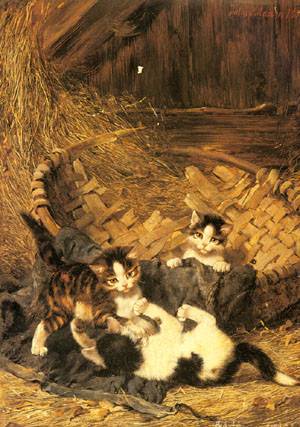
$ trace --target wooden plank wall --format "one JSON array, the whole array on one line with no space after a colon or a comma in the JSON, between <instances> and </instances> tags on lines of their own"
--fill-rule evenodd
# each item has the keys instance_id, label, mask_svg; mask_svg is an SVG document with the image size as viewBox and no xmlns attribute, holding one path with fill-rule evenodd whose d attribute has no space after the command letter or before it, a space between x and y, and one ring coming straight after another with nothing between
<instances>
[{"instance_id":1,"label":"wooden plank wall","mask_svg":"<svg viewBox=\"0 0 300 427\"><path fill-rule=\"evenodd\" d=\"M90 27L84 24L84 13L81 19L81 29L72 41L72 55L64 44L70 41L70 32L56 43L59 52L49 45L47 38L51 36L51 28L44 26L45 46L63 71L76 72L79 77L96 86L102 94L120 95L125 91L139 98L146 96L156 106L176 106L187 107L205 105L244 108L263 102L285 103L298 97L300 90L300 31L300 2L293 0L237 0L233 1L221 0L150 0L146 2L133 1L131 10L122 10L122 25L114 2L107 3L105 8L93 7L93 15L99 13L99 17L94 16L93 30L86 41ZM59 15L71 1L67 0L60 4L61 12L55 11ZM142 74L137 74L137 65L145 66ZM106 14L108 24L103 28ZM51 11L48 23L52 25ZM77 1L70 4L75 8ZM113 32L108 31L115 26Z\"/></svg>"}]
</instances>

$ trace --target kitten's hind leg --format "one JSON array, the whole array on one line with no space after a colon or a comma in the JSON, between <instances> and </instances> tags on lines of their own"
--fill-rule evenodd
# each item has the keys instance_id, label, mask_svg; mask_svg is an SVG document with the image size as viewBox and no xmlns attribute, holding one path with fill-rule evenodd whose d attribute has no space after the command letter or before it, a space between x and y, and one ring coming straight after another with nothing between
<instances>
[{"instance_id":1,"label":"kitten's hind leg","mask_svg":"<svg viewBox=\"0 0 300 427\"><path fill-rule=\"evenodd\" d=\"M177 313L177 317L180 321L184 321L187 319L193 320L197 323L204 323L210 325L215 325L216 323L216 318L212 315L206 311L203 310L197 307L191 306L187 304L183 304L178 310Z\"/></svg>"},{"instance_id":2,"label":"kitten's hind leg","mask_svg":"<svg viewBox=\"0 0 300 427\"><path fill-rule=\"evenodd\" d=\"M48 350L45 344L48 337L52 333L56 331L66 324L68 320L64 314L60 313L52 313L47 316L47 318L40 322L37 327L34 334L32 342L31 353L35 355L44 356L47 354Z\"/></svg>"},{"instance_id":3,"label":"kitten's hind leg","mask_svg":"<svg viewBox=\"0 0 300 427\"><path fill-rule=\"evenodd\" d=\"M95 346L96 342L93 338L91 338L87 335L86 331L88 324L87 322L82 320L83 319L76 318L74 319L73 319L70 325L72 333L73 336L77 343L83 348L87 348Z\"/></svg>"},{"instance_id":4,"label":"kitten's hind leg","mask_svg":"<svg viewBox=\"0 0 300 427\"><path fill-rule=\"evenodd\" d=\"M105 364L103 358L99 354L96 348L96 340L88 336L86 332L87 322L80 319L76 318L71 321L71 328L72 334L75 340L82 348L81 352L84 357L89 360L93 362L97 365L105 368Z\"/></svg>"},{"instance_id":5,"label":"kitten's hind leg","mask_svg":"<svg viewBox=\"0 0 300 427\"><path fill-rule=\"evenodd\" d=\"M81 352L85 358L92 361L96 364L104 368L105 368L105 364L103 359L98 353L96 346L96 340L88 336L86 331L88 326L93 322L94 318L92 308L90 304L82 302L77 302L75 309L75 317L70 324L71 328L72 334L75 340L82 348Z\"/></svg>"},{"instance_id":6,"label":"kitten's hind leg","mask_svg":"<svg viewBox=\"0 0 300 427\"><path fill-rule=\"evenodd\" d=\"M88 360L101 367L105 368L105 364L103 359L99 354L97 350L96 346L88 348L83 348L81 351L82 355Z\"/></svg>"},{"instance_id":7,"label":"kitten's hind leg","mask_svg":"<svg viewBox=\"0 0 300 427\"><path fill-rule=\"evenodd\" d=\"M35 331L32 341L31 352L33 355L44 356L47 354L48 350L45 344L47 338L50 334L50 333L46 331L44 323L44 321L41 321L38 325Z\"/></svg>"}]
</instances>

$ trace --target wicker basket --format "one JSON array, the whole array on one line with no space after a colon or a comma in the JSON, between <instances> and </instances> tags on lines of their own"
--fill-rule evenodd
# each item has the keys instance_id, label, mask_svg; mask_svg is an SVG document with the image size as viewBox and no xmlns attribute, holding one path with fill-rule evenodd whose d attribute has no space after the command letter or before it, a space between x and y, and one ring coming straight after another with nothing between
<instances>
[{"instance_id":1,"label":"wicker basket","mask_svg":"<svg viewBox=\"0 0 300 427\"><path fill-rule=\"evenodd\" d=\"M281 178L278 170L261 169L254 175L237 168L217 165L209 177L205 176L199 169L193 166L186 168L186 176L190 184L191 191L187 195L185 201L190 208L202 212L217 211L234 224L233 230L229 237L229 248L232 253L243 254L243 263L251 262L257 271L258 307L258 317L266 320L272 318L273 314L283 310L300 299L300 289L297 278L300 271L300 186L297 180L287 181ZM53 216L53 206L59 199L59 205L64 209L60 216L61 223L72 225L83 231L105 248L115 245L130 245L134 247L133 251L143 259L150 259L158 255L163 259L173 256L175 250L181 246L185 239L181 230L188 225L190 218L186 217L176 221L169 218L163 218L159 211L154 211L146 221L141 222L132 209L127 210L120 195L100 185L95 178L89 179L78 156L83 149L96 144L105 138L115 139L121 134L125 134L133 130L125 130L95 138L66 150L56 150L42 163L38 166L33 176L32 186L33 212L54 236L60 227ZM267 308L273 304L273 308Z\"/></svg>"}]
</instances>

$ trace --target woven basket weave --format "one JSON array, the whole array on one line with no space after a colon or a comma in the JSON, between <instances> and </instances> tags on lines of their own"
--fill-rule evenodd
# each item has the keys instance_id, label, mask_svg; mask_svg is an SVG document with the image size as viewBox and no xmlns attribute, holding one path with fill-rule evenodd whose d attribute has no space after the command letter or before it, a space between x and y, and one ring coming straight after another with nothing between
<instances>
[{"instance_id":1,"label":"woven basket weave","mask_svg":"<svg viewBox=\"0 0 300 427\"><path fill-rule=\"evenodd\" d=\"M269 305L268 290L271 286L283 284L285 289L284 299L281 303L282 309L300 300L300 287L295 283L300 272L300 217L298 213L300 206L300 186L297 180L287 181L281 178L277 170L260 169L255 176L237 168L217 165L208 178L198 168L191 166L186 168L186 175L191 189L185 200L189 207L200 212L218 212L235 226L229 237L229 250L243 255L243 263L252 262L257 272L257 282L259 289L265 292L265 305ZM52 214L52 206L58 202L62 211L61 223L72 225L83 231L105 248L116 245L130 245L134 247L133 251L142 259L150 259L158 255L163 259L172 257L185 240L184 234L180 231L189 224L190 217L185 217L175 221L169 218L163 218L159 211L154 211L145 222L141 222L132 209L127 209L120 195L100 185L95 178L89 179L81 162L77 157L84 144L79 149L75 147L65 150L56 150L42 163L38 166L33 176L32 186L33 212L54 236L60 228ZM117 132L113 135L98 136L98 142L104 137L117 138ZM294 285L288 287L291 279Z\"/></svg>"}]
</instances>

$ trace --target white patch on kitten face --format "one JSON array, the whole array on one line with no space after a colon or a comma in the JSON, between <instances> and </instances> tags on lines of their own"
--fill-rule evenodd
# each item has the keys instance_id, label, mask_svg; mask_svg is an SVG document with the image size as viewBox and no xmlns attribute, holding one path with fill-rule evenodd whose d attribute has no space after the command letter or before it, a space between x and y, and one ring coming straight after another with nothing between
<instances>
[{"instance_id":1,"label":"white patch on kitten face","mask_svg":"<svg viewBox=\"0 0 300 427\"><path fill-rule=\"evenodd\" d=\"M116 261L113 264L113 270L115 274L115 285L114 287L117 291L126 293L130 291L136 284L136 277L130 277L130 276L126 271L123 265Z\"/></svg>"},{"instance_id":2,"label":"white patch on kitten face","mask_svg":"<svg viewBox=\"0 0 300 427\"><path fill-rule=\"evenodd\" d=\"M130 278L130 274L127 272L122 264L117 261L113 263L113 270L115 274L115 278L114 289L120 293L114 298L116 305L116 311L117 315L127 318L131 318L133 315L133 308L134 304L141 296L141 291L137 284L137 279L136 275Z\"/></svg>"}]
</instances>

